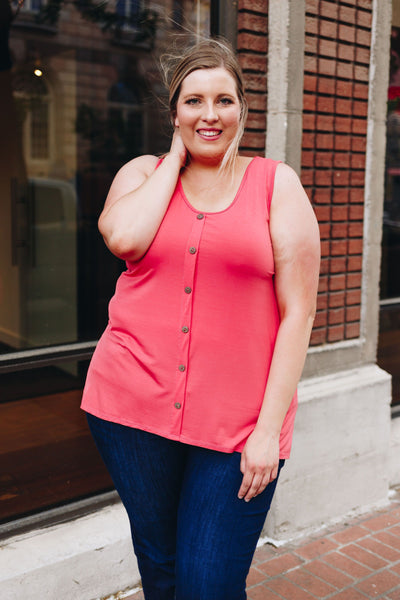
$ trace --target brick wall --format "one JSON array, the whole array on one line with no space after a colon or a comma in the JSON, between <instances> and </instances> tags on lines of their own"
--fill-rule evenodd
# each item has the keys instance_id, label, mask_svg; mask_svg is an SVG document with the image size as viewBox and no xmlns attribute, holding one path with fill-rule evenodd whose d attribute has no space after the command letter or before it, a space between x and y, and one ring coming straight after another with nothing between
<instances>
[{"instance_id":1,"label":"brick wall","mask_svg":"<svg viewBox=\"0 0 400 600\"><path fill-rule=\"evenodd\" d=\"M368 78L372 12L372 0L306 0L306 20L302 171L302 181L314 206L320 226L322 245L322 261L317 315L311 341L313 345L359 337L360 330L361 289L364 181L367 123Z\"/></svg>"},{"instance_id":2,"label":"brick wall","mask_svg":"<svg viewBox=\"0 0 400 600\"><path fill-rule=\"evenodd\" d=\"M238 28L237 45L239 60L244 74L247 98L249 103L249 114L245 134L242 140L241 150L244 155L265 155L265 149L267 96L267 78L268 24L267 20L268 0L239 0L238 7Z\"/></svg>"}]
</instances>

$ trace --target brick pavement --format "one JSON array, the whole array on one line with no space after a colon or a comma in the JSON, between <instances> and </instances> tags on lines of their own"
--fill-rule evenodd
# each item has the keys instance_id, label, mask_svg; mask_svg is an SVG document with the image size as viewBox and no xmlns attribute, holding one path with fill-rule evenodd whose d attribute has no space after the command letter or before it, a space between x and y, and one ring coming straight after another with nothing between
<instances>
[{"instance_id":1,"label":"brick pavement","mask_svg":"<svg viewBox=\"0 0 400 600\"><path fill-rule=\"evenodd\" d=\"M388 506L372 513L350 519L306 538L286 543L277 548L270 544L265 544L257 549L248 578L247 587L248 600L363 600L367 599L392 600L400 600L400 490L398 490ZM144 600L143 592L139 591L133 594L120 596L127 600Z\"/></svg>"}]
</instances>

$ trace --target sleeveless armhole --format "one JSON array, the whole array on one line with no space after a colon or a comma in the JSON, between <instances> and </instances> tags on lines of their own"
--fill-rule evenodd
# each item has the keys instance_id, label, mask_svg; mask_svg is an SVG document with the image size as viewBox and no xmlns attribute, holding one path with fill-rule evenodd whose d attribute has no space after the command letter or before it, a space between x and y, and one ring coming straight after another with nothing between
<instances>
[{"instance_id":1,"label":"sleeveless armhole","mask_svg":"<svg viewBox=\"0 0 400 600\"><path fill-rule=\"evenodd\" d=\"M268 194L267 199L268 218L269 218L272 199L274 188L276 171L277 167L282 161L277 161L270 159L266 159L266 180Z\"/></svg>"}]
</instances>

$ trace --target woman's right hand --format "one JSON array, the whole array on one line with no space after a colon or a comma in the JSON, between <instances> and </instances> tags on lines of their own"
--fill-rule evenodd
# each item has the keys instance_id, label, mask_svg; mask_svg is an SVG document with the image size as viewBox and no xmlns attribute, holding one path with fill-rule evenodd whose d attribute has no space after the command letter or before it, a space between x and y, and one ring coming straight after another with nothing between
<instances>
[{"instance_id":1,"label":"woman's right hand","mask_svg":"<svg viewBox=\"0 0 400 600\"><path fill-rule=\"evenodd\" d=\"M179 128L176 127L174 131L169 154L175 156L179 159L180 163L180 168L184 167L186 163L187 155L187 150L182 140L180 133Z\"/></svg>"}]
</instances>

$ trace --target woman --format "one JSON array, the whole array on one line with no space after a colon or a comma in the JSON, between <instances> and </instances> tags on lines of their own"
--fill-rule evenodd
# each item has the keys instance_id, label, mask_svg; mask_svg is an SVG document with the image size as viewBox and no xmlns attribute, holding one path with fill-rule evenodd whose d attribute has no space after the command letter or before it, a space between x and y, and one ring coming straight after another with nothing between
<instances>
[{"instance_id":1,"label":"woman","mask_svg":"<svg viewBox=\"0 0 400 600\"><path fill-rule=\"evenodd\" d=\"M109 307L110 321L93 357L87 379L82 406L86 410L92 432L128 514L146 600L245 600L245 582L252 558L274 492L280 467L289 455L296 405L296 388L303 366L314 316L319 266L319 232L312 208L295 173L287 166L268 159L240 157L237 152L247 113L240 68L232 51L223 43L209 39L188 50L178 62L169 84L171 117L175 128L169 153L161 161L154 156L142 156L127 163L115 177L98 224L109 250L127 262L127 270L121 275Z\"/></svg>"}]
</instances>

